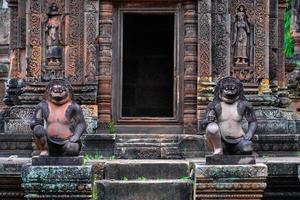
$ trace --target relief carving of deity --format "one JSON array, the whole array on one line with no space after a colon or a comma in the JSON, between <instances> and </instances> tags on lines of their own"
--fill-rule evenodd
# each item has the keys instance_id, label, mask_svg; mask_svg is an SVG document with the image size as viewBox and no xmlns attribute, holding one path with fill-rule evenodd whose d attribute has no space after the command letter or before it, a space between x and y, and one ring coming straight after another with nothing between
<instances>
[{"instance_id":1,"label":"relief carving of deity","mask_svg":"<svg viewBox=\"0 0 300 200\"><path fill-rule=\"evenodd\" d=\"M245 7L242 5L240 5L237 11L237 13L235 17L234 27L233 32L234 30L233 46L234 44L234 56L235 64L248 64L248 59L247 52L249 48L249 46L248 37L250 33L249 22L247 18Z\"/></svg>"},{"instance_id":2,"label":"relief carving of deity","mask_svg":"<svg viewBox=\"0 0 300 200\"><path fill-rule=\"evenodd\" d=\"M49 65L56 65L54 66L60 65L62 56L61 39L61 18L58 12L58 8L56 4L57 3L52 3L49 9L45 32L46 32L46 56L48 64Z\"/></svg>"}]
</instances>

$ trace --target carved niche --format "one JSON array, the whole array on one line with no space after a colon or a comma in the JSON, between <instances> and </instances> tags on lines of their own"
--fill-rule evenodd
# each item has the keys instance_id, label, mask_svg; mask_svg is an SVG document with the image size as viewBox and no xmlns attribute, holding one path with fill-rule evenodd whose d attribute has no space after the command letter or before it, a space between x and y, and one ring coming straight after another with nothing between
<instances>
[{"instance_id":1,"label":"carved niche","mask_svg":"<svg viewBox=\"0 0 300 200\"><path fill-rule=\"evenodd\" d=\"M45 43L45 65L42 69L42 80L47 81L48 81L54 78L64 78L64 69L62 61L63 50L62 33L62 19L63 15L60 14L58 6L56 2L52 2L48 8L48 10L45 22L45 39L44 37Z\"/></svg>"},{"instance_id":2,"label":"carved niche","mask_svg":"<svg viewBox=\"0 0 300 200\"><path fill-rule=\"evenodd\" d=\"M97 50L98 49L97 38L99 31L99 1L93 0L30 0L28 3L30 11L28 15L28 19L30 30L28 37L30 43L29 52L28 80L35 81L48 81L53 78L67 78L72 83L94 83L96 80L96 74L98 65Z\"/></svg>"},{"instance_id":3,"label":"carved niche","mask_svg":"<svg viewBox=\"0 0 300 200\"><path fill-rule=\"evenodd\" d=\"M233 15L232 14L231 25L231 66L233 66L231 70L232 76L233 76L244 82L254 82L254 76L255 72L254 65L254 44L253 46L254 38L254 28L253 21L254 21L253 17L254 12L253 11L253 7L242 4L236 4L235 9L232 9Z\"/></svg>"},{"instance_id":4,"label":"carved niche","mask_svg":"<svg viewBox=\"0 0 300 200\"><path fill-rule=\"evenodd\" d=\"M266 37L268 37L268 21L266 18L268 13L267 9L267 2L263 0L251 1L253 0L238 0L234 1L230 1L229 8L229 12L231 16L231 25L230 30L231 36L230 41L231 39L230 57L231 75L239 79L244 83L255 85L263 79L268 79L268 49Z\"/></svg>"}]
</instances>

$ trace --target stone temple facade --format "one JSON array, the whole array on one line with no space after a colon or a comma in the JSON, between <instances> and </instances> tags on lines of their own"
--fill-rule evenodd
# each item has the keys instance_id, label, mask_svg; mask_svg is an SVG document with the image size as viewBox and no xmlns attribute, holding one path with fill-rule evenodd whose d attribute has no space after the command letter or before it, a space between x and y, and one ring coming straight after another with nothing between
<instances>
[{"instance_id":1,"label":"stone temple facade","mask_svg":"<svg viewBox=\"0 0 300 200\"><path fill-rule=\"evenodd\" d=\"M300 54L300 0L198 0L6 0L7 8L0 9L0 98L4 98L0 105L0 199L43 199L47 198L94 199L180 200L195 199L299 199L300 175L299 142L300 134L300 95L299 91L300 71L297 67ZM199 128L208 103L212 101L216 82L227 75L237 78L243 83L247 99L253 104L258 123L258 128L253 138L257 164L231 165L206 165L203 156L210 154L206 144L204 131ZM83 155L87 157L85 165L69 166L37 166L31 157L38 149L33 145L32 132L29 125L32 121L35 107L44 97L46 86L51 79L66 79L72 84L76 101L82 108L88 127L84 136ZM287 8L291 10L291 35L295 45L293 57L284 59L285 13Z\"/></svg>"},{"instance_id":2,"label":"stone temple facade","mask_svg":"<svg viewBox=\"0 0 300 200\"><path fill-rule=\"evenodd\" d=\"M234 76L243 82L248 100L252 102L255 108L259 126L254 138L256 151L260 156L264 151L271 155L292 155L299 151L299 137L300 119L294 110L289 108L290 101L284 54L284 13L288 2L280 0L171 0L127 0L123 1L69 0L8 0L10 23L9 49L10 53L10 70L4 102L7 105L3 114L4 129L0 135L0 155L10 155L29 156L32 152L32 135L29 127L35 105L43 98L45 87L51 78L66 78L72 83L75 93L75 99L82 106L88 125L88 132L85 136L85 152L91 154L100 154L106 157L114 156L118 158L187 158L204 156L206 149L203 133L199 127L207 105L212 99L214 85L221 77Z\"/></svg>"}]
</instances>

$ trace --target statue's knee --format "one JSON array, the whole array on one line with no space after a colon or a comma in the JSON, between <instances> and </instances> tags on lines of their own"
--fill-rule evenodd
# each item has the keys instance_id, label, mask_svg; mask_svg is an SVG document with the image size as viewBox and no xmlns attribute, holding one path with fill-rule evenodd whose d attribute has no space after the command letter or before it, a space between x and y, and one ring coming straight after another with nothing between
<instances>
[{"instance_id":1,"label":"statue's knee","mask_svg":"<svg viewBox=\"0 0 300 200\"><path fill-rule=\"evenodd\" d=\"M67 143L63 146L64 155L67 156L71 156L78 155L80 151L80 144L76 143L69 142Z\"/></svg>"},{"instance_id":2,"label":"statue's knee","mask_svg":"<svg viewBox=\"0 0 300 200\"><path fill-rule=\"evenodd\" d=\"M207 128L206 129L206 134L211 135L215 135L219 133L220 132L219 127L216 123L213 122L213 123L208 124Z\"/></svg>"},{"instance_id":3,"label":"statue's knee","mask_svg":"<svg viewBox=\"0 0 300 200\"><path fill-rule=\"evenodd\" d=\"M242 141L238 144L240 153L243 154L250 154L252 153L254 149L253 148L253 143L251 141L245 140L243 141Z\"/></svg>"},{"instance_id":4,"label":"statue's knee","mask_svg":"<svg viewBox=\"0 0 300 200\"><path fill-rule=\"evenodd\" d=\"M42 137L46 136L47 132L46 134L46 131L43 126L39 125L38 125L34 127L33 131L33 135L38 138L42 138Z\"/></svg>"}]
</instances>

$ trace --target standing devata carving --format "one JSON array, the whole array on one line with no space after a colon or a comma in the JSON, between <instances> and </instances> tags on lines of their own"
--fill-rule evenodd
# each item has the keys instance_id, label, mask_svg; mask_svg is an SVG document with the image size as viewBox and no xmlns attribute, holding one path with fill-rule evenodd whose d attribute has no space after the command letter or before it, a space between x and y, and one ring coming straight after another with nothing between
<instances>
[{"instance_id":1,"label":"standing devata carving","mask_svg":"<svg viewBox=\"0 0 300 200\"><path fill-rule=\"evenodd\" d=\"M252 105L247 101L245 97L242 83L237 79L231 77L227 77L220 80L217 84L215 88L214 100L208 105L205 117L202 123L202 128L206 130L207 141L209 146L213 151L214 154L251 154L253 150L253 144L251 139L257 127L257 120ZM247 130L244 130L241 123L244 117L248 122Z\"/></svg>"},{"instance_id":2,"label":"standing devata carving","mask_svg":"<svg viewBox=\"0 0 300 200\"><path fill-rule=\"evenodd\" d=\"M61 43L61 20L58 12L58 8L56 4L57 3L52 3L50 7L49 6L48 18L46 26L46 57L48 61L48 65L60 65L61 61L60 60L62 56Z\"/></svg>"},{"instance_id":3,"label":"standing devata carving","mask_svg":"<svg viewBox=\"0 0 300 200\"><path fill-rule=\"evenodd\" d=\"M86 131L86 123L81 109L79 105L73 101L73 92L70 83L64 80L51 80L46 89L45 97L46 99L38 104L35 111L34 121L31 125L32 131L33 129L34 141L41 152L40 155L63 156L74 156L79 155L81 148L80 136Z\"/></svg>"},{"instance_id":4,"label":"standing devata carving","mask_svg":"<svg viewBox=\"0 0 300 200\"><path fill-rule=\"evenodd\" d=\"M236 17L236 21L234 23L234 36L233 40L234 50L234 58L236 59L235 64L247 64L246 59L248 59L247 53L248 47L248 35L250 32L249 24L248 23L247 16L245 12L245 7L242 5L240 5L237 11Z\"/></svg>"}]
</instances>

